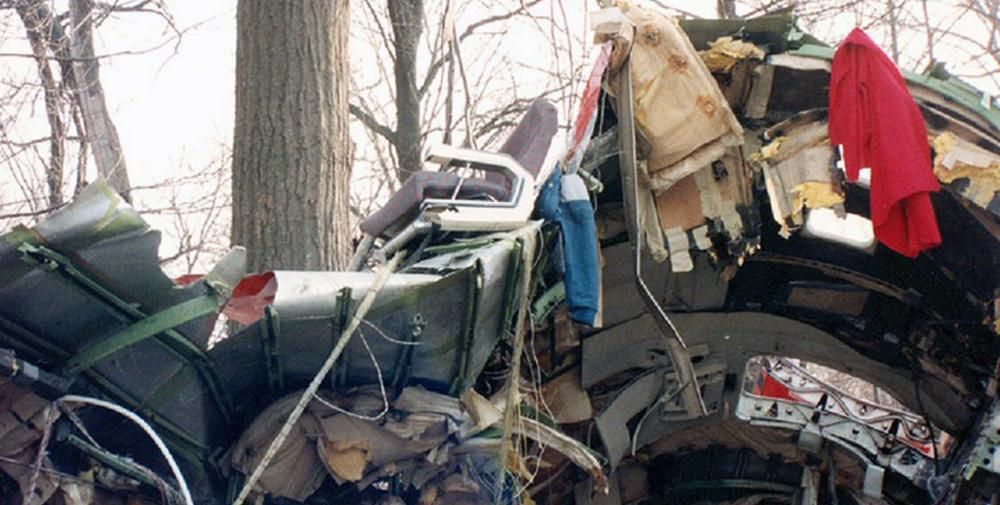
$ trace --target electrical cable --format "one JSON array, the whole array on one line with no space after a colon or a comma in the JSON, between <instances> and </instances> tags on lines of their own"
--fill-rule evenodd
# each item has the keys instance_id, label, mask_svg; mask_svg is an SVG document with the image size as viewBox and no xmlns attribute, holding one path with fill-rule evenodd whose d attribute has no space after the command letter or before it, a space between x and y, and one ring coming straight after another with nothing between
<instances>
[{"instance_id":1,"label":"electrical cable","mask_svg":"<svg viewBox=\"0 0 1000 505\"><path fill-rule=\"evenodd\" d=\"M181 494L186 505L194 505L187 483L168 448L148 423L136 414L116 404L102 400L79 395L64 395L56 403L79 403L107 409L123 416L139 426L150 438L161 452L179 485Z\"/></svg>"}]
</instances>

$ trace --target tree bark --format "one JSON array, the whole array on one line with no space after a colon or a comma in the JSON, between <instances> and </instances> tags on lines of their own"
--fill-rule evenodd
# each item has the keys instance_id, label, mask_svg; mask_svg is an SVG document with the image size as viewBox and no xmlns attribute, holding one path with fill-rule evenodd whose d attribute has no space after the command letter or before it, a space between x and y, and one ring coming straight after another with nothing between
<instances>
[{"instance_id":1,"label":"tree bark","mask_svg":"<svg viewBox=\"0 0 1000 505\"><path fill-rule=\"evenodd\" d=\"M73 59L73 68L78 89L79 100L87 136L99 175L105 178L111 186L128 201L130 201L130 184L125 160L117 131L110 117L99 75L99 63L95 56L93 43L92 0L71 0L70 5L71 30L69 35L70 41L70 53Z\"/></svg>"},{"instance_id":2,"label":"tree bark","mask_svg":"<svg viewBox=\"0 0 1000 505\"><path fill-rule=\"evenodd\" d=\"M423 0L388 0L388 8L394 37L393 41L395 54L394 71L396 94L396 128L394 145L398 160L398 179L403 182L412 173L421 169L422 135L420 111L420 95L417 83L417 49L422 33L424 18L424 7Z\"/></svg>"},{"instance_id":3,"label":"tree bark","mask_svg":"<svg viewBox=\"0 0 1000 505\"><path fill-rule=\"evenodd\" d=\"M348 0L298 0L294 1L240 0L237 9L236 102L233 156L232 242L248 248L248 267L252 272L273 269L333 270L345 266L351 252L349 218L350 143L348 125L348 48L349 10Z\"/></svg>"}]
</instances>

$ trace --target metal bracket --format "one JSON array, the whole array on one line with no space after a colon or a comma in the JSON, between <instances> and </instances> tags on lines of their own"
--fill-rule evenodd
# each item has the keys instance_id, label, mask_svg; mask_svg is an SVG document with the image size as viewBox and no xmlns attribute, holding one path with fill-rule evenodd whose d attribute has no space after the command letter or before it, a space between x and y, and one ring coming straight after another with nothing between
<instances>
[{"instance_id":1,"label":"metal bracket","mask_svg":"<svg viewBox=\"0 0 1000 505\"><path fill-rule=\"evenodd\" d=\"M73 375L91 367L103 359L144 340L191 321L216 313L224 300L219 299L215 294L209 294L180 303L138 321L111 336L96 341L68 360L63 368L63 375Z\"/></svg>"},{"instance_id":2,"label":"metal bracket","mask_svg":"<svg viewBox=\"0 0 1000 505\"><path fill-rule=\"evenodd\" d=\"M803 468L800 492L802 497L797 503L800 505L819 505L819 487L820 477L819 472L814 468L806 467Z\"/></svg>"},{"instance_id":3,"label":"metal bracket","mask_svg":"<svg viewBox=\"0 0 1000 505\"><path fill-rule=\"evenodd\" d=\"M468 369L472 345L475 338L476 325L484 282L484 266L480 260L476 260L474 266L468 273L468 278L466 286L466 308L460 341L456 351L456 374L450 386L450 394L457 395L464 391L472 378L468 377Z\"/></svg>"},{"instance_id":4,"label":"metal bracket","mask_svg":"<svg viewBox=\"0 0 1000 505\"><path fill-rule=\"evenodd\" d=\"M843 415L824 411L814 423L810 421L814 413L813 407L787 401L759 397L743 392L736 409L736 417L748 421L753 425L794 430L801 432L815 426L821 439L835 443L838 448L851 452L870 466L888 467L912 482L933 471L933 460L908 447L897 447L891 454L882 454L882 448L885 443L886 435L880 431ZM806 435L807 444L811 435Z\"/></svg>"},{"instance_id":5,"label":"metal bracket","mask_svg":"<svg viewBox=\"0 0 1000 505\"><path fill-rule=\"evenodd\" d=\"M884 468L875 464L867 464L865 471L862 490L864 496L872 498L881 498L882 494L885 472Z\"/></svg>"},{"instance_id":6,"label":"metal bracket","mask_svg":"<svg viewBox=\"0 0 1000 505\"><path fill-rule=\"evenodd\" d=\"M565 299L565 285L563 281L559 281L542 293L535 301L532 306L532 311L531 315L535 324L544 320L555 307Z\"/></svg>"},{"instance_id":7,"label":"metal bracket","mask_svg":"<svg viewBox=\"0 0 1000 505\"><path fill-rule=\"evenodd\" d=\"M619 391L594 418L596 426L606 450L611 468L615 467L628 452L648 442L651 433L658 438L662 433L658 430L673 423L682 423L702 416L691 415L684 405L675 403L676 398L686 389L675 370L663 369L653 369L635 379ZM726 369L725 362L707 359L698 364L697 372L709 398L715 398L713 413L719 410ZM632 431L629 421L643 410L647 411Z\"/></svg>"},{"instance_id":8,"label":"metal bracket","mask_svg":"<svg viewBox=\"0 0 1000 505\"><path fill-rule=\"evenodd\" d=\"M347 325L353 308L352 289L346 286L337 293L336 307L340 308L335 322L331 321L331 348L336 345L337 339L340 333ZM350 353L344 353L341 358L336 370L336 374L331 374L332 387L343 386L347 384L350 361L349 359Z\"/></svg>"},{"instance_id":9,"label":"metal bracket","mask_svg":"<svg viewBox=\"0 0 1000 505\"><path fill-rule=\"evenodd\" d=\"M819 454L822 447L823 440L821 431L819 427L816 423L810 422L798 433L797 446L808 453L815 454Z\"/></svg>"},{"instance_id":10,"label":"metal bracket","mask_svg":"<svg viewBox=\"0 0 1000 505\"><path fill-rule=\"evenodd\" d=\"M280 319L277 311L272 304L264 307L264 323L261 329L261 338L262 350L266 366L269 388L272 394L277 394L284 390L283 375L283 370L279 351L280 333Z\"/></svg>"},{"instance_id":11,"label":"metal bracket","mask_svg":"<svg viewBox=\"0 0 1000 505\"><path fill-rule=\"evenodd\" d=\"M423 333L427 325L427 321L420 312L412 314L409 323L409 337L407 341L408 345L404 345L397 358L394 368L392 382L391 382L393 389L398 390L402 389L409 377L414 349L419 343L420 337Z\"/></svg>"},{"instance_id":12,"label":"metal bracket","mask_svg":"<svg viewBox=\"0 0 1000 505\"><path fill-rule=\"evenodd\" d=\"M993 475L1000 475L1000 401L994 400L989 409L980 422L979 428L971 450L968 454L961 471L961 476L964 481L969 482L980 472L987 472Z\"/></svg>"}]
</instances>

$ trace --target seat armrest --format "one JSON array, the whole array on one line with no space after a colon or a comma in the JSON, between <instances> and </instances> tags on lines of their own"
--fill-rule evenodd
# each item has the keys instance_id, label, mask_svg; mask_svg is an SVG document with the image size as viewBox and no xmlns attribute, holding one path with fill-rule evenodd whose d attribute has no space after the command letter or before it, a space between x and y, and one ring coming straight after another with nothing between
<instances>
[{"instance_id":1,"label":"seat armrest","mask_svg":"<svg viewBox=\"0 0 1000 505\"><path fill-rule=\"evenodd\" d=\"M526 181L534 180L532 175L526 170L510 155L483 151L467 148L440 144L429 146L424 157L424 161L449 166L468 166L472 168L502 174L513 184L518 179Z\"/></svg>"},{"instance_id":2,"label":"seat armrest","mask_svg":"<svg viewBox=\"0 0 1000 505\"><path fill-rule=\"evenodd\" d=\"M501 174L509 181L509 193L506 201L496 202L477 200L428 198L421 203L423 214L428 220L446 230L477 231L492 231L513 229L523 225L529 218L534 205L533 177L510 155L444 145L428 147L424 159L428 162L451 166L464 166Z\"/></svg>"}]
</instances>

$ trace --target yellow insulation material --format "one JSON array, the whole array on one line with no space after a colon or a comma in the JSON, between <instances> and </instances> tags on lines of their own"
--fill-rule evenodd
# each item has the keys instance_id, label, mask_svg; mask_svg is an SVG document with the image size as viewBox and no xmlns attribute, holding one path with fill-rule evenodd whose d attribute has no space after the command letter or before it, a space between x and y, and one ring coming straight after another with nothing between
<instances>
[{"instance_id":1,"label":"yellow insulation material","mask_svg":"<svg viewBox=\"0 0 1000 505\"><path fill-rule=\"evenodd\" d=\"M792 191L793 195L793 211L798 214L804 208L825 208L844 203L844 196L837 191L837 187L831 182L809 181L795 186Z\"/></svg>"},{"instance_id":2,"label":"yellow insulation material","mask_svg":"<svg viewBox=\"0 0 1000 505\"><path fill-rule=\"evenodd\" d=\"M754 44L740 40L736 40L729 36L725 36L717 39L709 44L711 48L698 53L710 71L715 72L730 72L737 63L745 59L755 59L762 60L766 53Z\"/></svg>"},{"instance_id":3,"label":"yellow insulation material","mask_svg":"<svg viewBox=\"0 0 1000 505\"><path fill-rule=\"evenodd\" d=\"M782 143L785 139L785 137L777 137L769 143L761 148L759 152L759 156L764 159L768 159L772 158L779 152Z\"/></svg>"},{"instance_id":4,"label":"yellow insulation material","mask_svg":"<svg viewBox=\"0 0 1000 505\"><path fill-rule=\"evenodd\" d=\"M936 154L933 169L935 176L943 183L948 184L963 178L970 180L968 185L960 194L982 208L987 207L997 191L1000 191L1000 157L993 154L969 142L958 138L951 133L945 132L934 138L932 142Z\"/></svg>"}]
</instances>

